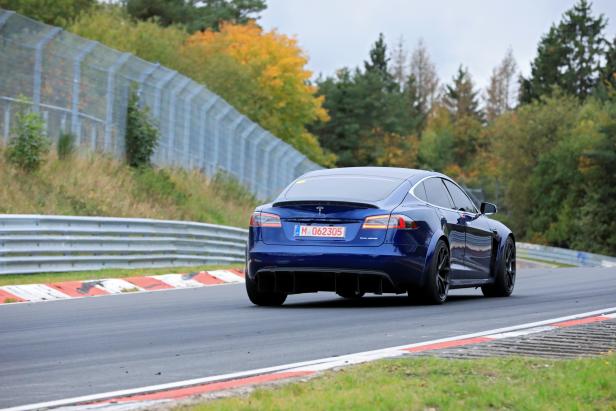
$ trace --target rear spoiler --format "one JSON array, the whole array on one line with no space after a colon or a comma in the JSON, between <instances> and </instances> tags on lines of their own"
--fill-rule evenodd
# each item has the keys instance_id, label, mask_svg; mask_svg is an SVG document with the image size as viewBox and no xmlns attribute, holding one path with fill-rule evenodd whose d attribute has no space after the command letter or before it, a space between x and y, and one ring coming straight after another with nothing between
<instances>
[{"instance_id":1,"label":"rear spoiler","mask_svg":"<svg viewBox=\"0 0 616 411\"><path fill-rule=\"evenodd\" d=\"M346 201L344 200L313 200L308 199L304 200L283 200L275 201L271 206L278 207L292 206L311 205L332 205L347 206L361 208L380 208L377 203L369 202Z\"/></svg>"}]
</instances>

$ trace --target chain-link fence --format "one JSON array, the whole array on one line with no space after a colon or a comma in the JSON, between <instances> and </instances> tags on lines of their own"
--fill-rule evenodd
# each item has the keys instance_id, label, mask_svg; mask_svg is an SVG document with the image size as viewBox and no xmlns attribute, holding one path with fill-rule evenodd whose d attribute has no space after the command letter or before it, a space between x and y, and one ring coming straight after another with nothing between
<instances>
[{"instance_id":1,"label":"chain-link fence","mask_svg":"<svg viewBox=\"0 0 616 411\"><path fill-rule=\"evenodd\" d=\"M212 176L221 171L233 176L260 199L271 198L295 177L319 167L296 150L241 114L221 98L203 86L176 72L160 65L147 62L127 53L122 53L54 27L43 24L12 12L0 9L0 139L6 144L21 95L31 100L34 110L40 113L45 121L47 134L53 142L63 133L73 133L80 148L110 153L120 158L124 157L127 104L131 87L137 88L141 104L148 106L160 129L161 139L153 160L156 165L199 169L207 175Z\"/></svg>"}]
</instances>

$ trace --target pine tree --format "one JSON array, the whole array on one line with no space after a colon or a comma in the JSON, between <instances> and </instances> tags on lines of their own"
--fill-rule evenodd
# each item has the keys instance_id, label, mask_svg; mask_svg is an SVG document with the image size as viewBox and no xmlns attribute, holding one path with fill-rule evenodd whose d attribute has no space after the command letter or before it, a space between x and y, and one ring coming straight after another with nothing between
<instances>
[{"instance_id":1,"label":"pine tree","mask_svg":"<svg viewBox=\"0 0 616 411\"><path fill-rule=\"evenodd\" d=\"M390 70L391 71L391 75L401 89L403 89L408 78L408 53L405 47L404 37L400 36L391 54L390 62L392 62Z\"/></svg>"},{"instance_id":2,"label":"pine tree","mask_svg":"<svg viewBox=\"0 0 616 411\"><path fill-rule=\"evenodd\" d=\"M475 89L471 76L467 69L460 65L456 74L452 80L452 84L446 86L444 98L445 105L457 121L466 116L470 116L478 119L482 119L482 113L479 108L478 93Z\"/></svg>"},{"instance_id":3,"label":"pine tree","mask_svg":"<svg viewBox=\"0 0 616 411\"><path fill-rule=\"evenodd\" d=\"M544 95L550 94L554 86L558 86L565 92L583 99L590 95L598 83L602 69L601 65L609 48L603 32L607 24L607 20L602 14L597 17L592 16L591 4L586 0L579 0L574 7L566 12L558 25L553 25L539 43L537 56L531 64L531 74L529 78L522 78L520 86L520 99L521 103L527 103Z\"/></svg>"}]
</instances>

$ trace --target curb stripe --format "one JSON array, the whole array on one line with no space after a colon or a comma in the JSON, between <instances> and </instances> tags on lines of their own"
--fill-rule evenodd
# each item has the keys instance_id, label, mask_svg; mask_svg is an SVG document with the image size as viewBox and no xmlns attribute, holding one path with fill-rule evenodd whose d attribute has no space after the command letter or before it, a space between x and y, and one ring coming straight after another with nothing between
<instances>
[{"instance_id":1,"label":"curb stripe","mask_svg":"<svg viewBox=\"0 0 616 411\"><path fill-rule=\"evenodd\" d=\"M8 300L12 302L22 302L27 301L7 291L6 291L1 288L0 289L0 304L5 303L9 304L7 303L7 299Z\"/></svg>"},{"instance_id":2,"label":"curb stripe","mask_svg":"<svg viewBox=\"0 0 616 411\"><path fill-rule=\"evenodd\" d=\"M33 302L63 299L71 298L70 296L43 284L25 284L27 285L7 286L3 287L4 290L21 298L28 301L35 301Z\"/></svg>"},{"instance_id":3,"label":"curb stripe","mask_svg":"<svg viewBox=\"0 0 616 411\"><path fill-rule=\"evenodd\" d=\"M76 281L69 281L65 282L46 284L49 286L71 297L78 298L80 297L91 296L108 295L109 293L101 288L97 287L99 281L90 281L86 282Z\"/></svg>"},{"instance_id":4,"label":"curb stripe","mask_svg":"<svg viewBox=\"0 0 616 411\"><path fill-rule=\"evenodd\" d=\"M97 286L98 287L111 294L118 294L122 293L139 291L143 291L143 289L123 279L118 279L114 278L112 279L108 279L100 280Z\"/></svg>"},{"instance_id":5,"label":"curb stripe","mask_svg":"<svg viewBox=\"0 0 616 411\"><path fill-rule=\"evenodd\" d=\"M150 291L168 289L172 289L173 287L153 277L147 276L137 276L135 277L131 277L125 278L125 280L145 290Z\"/></svg>"},{"instance_id":6,"label":"curb stripe","mask_svg":"<svg viewBox=\"0 0 616 411\"><path fill-rule=\"evenodd\" d=\"M213 270L215 271L210 271L209 274L225 282L232 283L237 283L242 282L245 280L243 278L231 271L225 270Z\"/></svg>"},{"instance_id":7,"label":"curb stripe","mask_svg":"<svg viewBox=\"0 0 616 411\"><path fill-rule=\"evenodd\" d=\"M206 285L216 285L225 283L224 281L220 279L209 274L208 272L202 271L203 272L196 273L196 274L192 279L199 282L200 283Z\"/></svg>"},{"instance_id":8,"label":"curb stripe","mask_svg":"<svg viewBox=\"0 0 616 411\"><path fill-rule=\"evenodd\" d=\"M412 352L420 352L441 349L462 346L481 343L494 340L494 338L486 337L474 337L476 338L471 338L456 340L424 345L408 348L402 349L403 351Z\"/></svg>"},{"instance_id":9,"label":"curb stripe","mask_svg":"<svg viewBox=\"0 0 616 411\"><path fill-rule=\"evenodd\" d=\"M200 394L237 388L252 385L261 384L286 379L308 376L316 373L309 371L291 371L277 373L260 375L252 377L243 378L194 386L172 390L158 392L127 397L117 398L104 402L124 402L145 401L160 400L179 399Z\"/></svg>"},{"instance_id":10,"label":"curb stripe","mask_svg":"<svg viewBox=\"0 0 616 411\"><path fill-rule=\"evenodd\" d=\"M552 326L561 328L573 326L578 325L587 324L602 321L610 319L609 317L602 315L600 316L596 316L579 319L572 320L551 324Z\"/></svg>"},{"instance_id":11,"label":"curb stripe","mask_svg":"<svg viewBox=\"0 0 616 411\"><path fill-rule=\"evenodd\" d=\"M197 281L193 280L190 274L185 275L183 274L164 274L162 275L157 275L152 277L169 285L173 288L192 288L201 287L204 285Z\"/></svg>"}]
</instances>

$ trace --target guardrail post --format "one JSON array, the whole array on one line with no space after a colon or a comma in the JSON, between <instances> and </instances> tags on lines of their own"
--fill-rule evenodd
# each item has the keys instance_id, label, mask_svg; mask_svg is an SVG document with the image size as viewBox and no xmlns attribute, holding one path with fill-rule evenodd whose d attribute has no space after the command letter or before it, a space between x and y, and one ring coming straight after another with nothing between
<instances>
[{"instance_id":1,"label":"guardrail post","mask_svg":"<svg viewBox=\"0 0 616 411\"><path fill-rule=\"evenodd\" d=\"M208 128L207 127L208 112L212 109L220 98L217 96L212 96L207 104L202 107L201 122L202 120L201 135L201 146L200 150L201 156L201 168L204 169L207 175L211 175L213 171L207 170L207 164L206 145Z\"/></svg>"},{"instance_id":2,"label":"guardrail post","mask_svg":"<svg viewBox=\"0 0 616 411\"><path fill-rule=\"evenodd\" d=\"M168 125L168 148L166 157L167 161L167 164L174 164L175 154L175 131L176 111L176 107L177 95L189 84L191 80L185 77L181 81L171 92L170 109Z\"/></svg>"},{"instance_id":3,"label":"guardrail post","mask_svg":"<svg viewBox=\"0 0 616 411\"><path fill-rule=\"evenodd\" d=\"M111 152L111 135L113 123L113 112L115 100L115 79L116 73L126 62L131 57L131 53L123 53L111 66L109 69L107 79L107 94L106 117L104 141L104 151Z\"/></svg>"},{"instance_id":4,"label":"guardrail post","mask_svg":"<svg viewBox=\"0 0 616 411\"><path fill-rule=\"evenodd\" d=\"M56 36L63 30L58 27L53 27L35 44L35 58L34 67L33 90L33 111L38 112L40 108L42 75L42 52L44 47Z\"/></svg>"},{"instance_id":5,"label":"guardrail post","mask_svg":"<svg viewBox=\"0 0 616 411\"><path fill-rule=\"evenodd\" d=\"M220 164L219 159L219 153L220 143L222 139L222 120L231 112L233 108L229 105L216 117L216 133L214 143L214 160L213 158L214 173L212 174L216 174L216 170Z\"/></svg>"},{"instance_id":6,"label":"guardrail post","mask_svg":"<svg viewBox=\"0 0 616 411\"><path fill-rule=\"evenodd\" d=\"M76 139L76 144L78 147L81 143L81 127L79 115L79 102L80 96L81 74L81 64L84 58L95 48L98 43L88 41L79 51L75 56L73 62L73 73L71 117L71 130Z\"/></svg>"},{"instance_id":7,"label":"guardrail post","mask_svg":"<svg viewBox=\"0 0 616 411\"><path fill-rule=\"evenodd\" d=\"M190 158L190 140L191 122L193 107L193 100L199 93L203 91L203 86L196 86L189 94L186 100L184 114L184 159L183 163L190 168L192 162Z\"/></svg>"}]
</instances>

